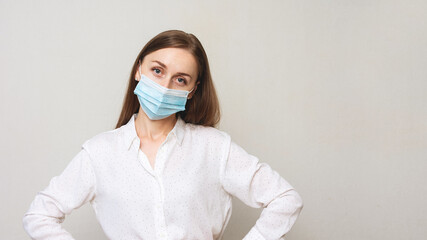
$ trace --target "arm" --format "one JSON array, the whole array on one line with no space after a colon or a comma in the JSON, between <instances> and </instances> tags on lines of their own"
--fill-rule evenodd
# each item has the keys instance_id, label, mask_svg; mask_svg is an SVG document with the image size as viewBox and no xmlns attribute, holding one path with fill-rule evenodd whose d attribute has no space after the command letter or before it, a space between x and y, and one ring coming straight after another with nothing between
<instances>
[{"instance_id":1,"label":"arm","mask_svg":"<svg viewBox=\"0 0 427 240\"><path fill-rule=\"evenodd\" d=\"M229 148L228 156L224 165L221 179L223 187L227 192L243 201L247 205L256 208L264 207L259 218L249 232L244 238L244 240L257 239L261 240L266 239L284 239L285 234L290 230L300 213L303 207L302 199L292 186L267 164L259 162L258 158L249 154L243 149L231 140Z\"/></svg>"},{"instance_id":2,"label":"arm","mask_svg":"<svg viewBox=\"0 0 427 240\"><path fill-rule=\"evenodd\" d=\"M78 208L87 202L93 200L95 196L95 175L92 168L88 151L83 147L71 161L60 175L52 178L48 186L43 190L37 193L28 210L23 217L23 226L25 230L32 239L42 240L57 239L69 240L74 239L61 225L65 218L65 215L70 214L73 210Z\"/></svg>"}]
</instances>

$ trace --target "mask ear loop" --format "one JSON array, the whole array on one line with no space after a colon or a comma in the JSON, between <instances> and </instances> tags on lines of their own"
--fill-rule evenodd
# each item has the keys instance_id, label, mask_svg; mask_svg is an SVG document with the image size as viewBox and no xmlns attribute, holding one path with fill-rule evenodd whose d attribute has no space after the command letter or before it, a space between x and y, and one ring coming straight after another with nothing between
<instances>
[{"instance_id":1,"label":"mask ear loop","mask_svg":"<svg viewBox=\"0 0 427 240\"><path fill-rule=\"evenodd\" d=\"M187 96L195 89L198 84L197 82L196 84L189 92ZM189 99L188 97L187 99Z\"/></svg>"},{"instance_id":2,"label":"mask ear loop","mask_svg":"<svg viewBox=\"0 0 427 240\"><path fill-rule=\"evenodd\" d=\"M140 81L141 79L141 70L140 72L141 66L141 60L139 60L138 63L138 72L140 76L140 80L139 78ZM135 76L135 80L138 81L138 79L136 78Z\"/></svg>"},{"instance_id":3,"label":"mask ear loop","mask_svg":"<svg viewBox=\"0 0 427 240\"><path fill-rule=\"evenodd\" d=\"M138 70L140 77L140 81L142 77L141 68L141 64L138 69Z\"/></svg>"},{"instance_id":4,"label":"mask ear loop","mask_svg":"<svg viewBox=\"0 0 427 240\"><path fill-rule=\"evenodd\" d=\"M189 94L194 90L196 86L194 86L189 92Z\"/></svg>"}]
</instances>

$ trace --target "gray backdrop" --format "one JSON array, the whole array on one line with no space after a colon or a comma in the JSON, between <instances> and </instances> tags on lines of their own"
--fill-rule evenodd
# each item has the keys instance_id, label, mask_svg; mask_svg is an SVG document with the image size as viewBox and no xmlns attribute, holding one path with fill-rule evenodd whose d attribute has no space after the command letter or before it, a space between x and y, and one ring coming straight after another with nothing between
<instances>
[{"instance_id":1,"label":"gray backdrop","mask_svg":"<svg viewBox=\"0 0 427 240\"><path fill-rule=\"evenodd\" d=\"M84 141L101 132L113 129L120 111L128 76L135 57L145 43L159 32L170 29L181 29L195 34L202 41L209 58L223 113L220 129L226 131L246 150L269 164L294 186L301 195L305 205L301 215L288 236L290 240L423 239L427 234L427 176L427 2L398 0L254 1L130 1L0 0L0 109L1 113L0 158L0 182L1 192L0 239L28 239L22 227L22 217L38 191L46 187L52 177L59 174L78 151ZM106 239L88 203L67 217L63 226L78 239ZM225 239L241 239L255 223L261 209L252 209L235 199L232 217L226 231Z\"/></svg>"}]
</instances>

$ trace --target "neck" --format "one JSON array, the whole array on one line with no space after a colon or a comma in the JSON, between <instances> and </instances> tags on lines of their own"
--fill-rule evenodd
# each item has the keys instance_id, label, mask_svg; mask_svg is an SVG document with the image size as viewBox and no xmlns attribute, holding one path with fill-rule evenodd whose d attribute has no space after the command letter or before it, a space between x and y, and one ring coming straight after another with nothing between
<instances>
[{"instance_id":1,"label":"neck","mask_svg":"<svg viewBox=\"0 0 427 240\"><path fill-rule=\"evenodd\" d=\"M138 137L142 140L147 141L156 141L163 140L169 133L174 127L177 120L175 113L166 118L158 120L150 120L140 106L139 111L135 120L135 126Z\"/></svg>"}]
</instances>

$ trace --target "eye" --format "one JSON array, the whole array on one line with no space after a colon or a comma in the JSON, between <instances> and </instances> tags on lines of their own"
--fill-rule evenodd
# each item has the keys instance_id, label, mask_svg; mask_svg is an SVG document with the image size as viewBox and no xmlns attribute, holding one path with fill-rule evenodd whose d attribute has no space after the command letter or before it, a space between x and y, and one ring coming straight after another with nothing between
<instances>
[{"instance_id":1,"label":"eye","mask_svg":"<svg viewBox=\"0 0 427 240\"><path fill-rule=\"evenodd\" d=\"M185 86L186 82L185 78L183 78L179 77L178 79L177 77L177 81L181 84L184 84Z\"/></svg>"},{"instance_id":2,"label":"eye","mask_svg":"<svg viewBox=\"0 0 427 240\"><path fill-rule=\"evenodd\" d=\"M158 68L154 68L151 70L153 70L155 74L161 74L161 70Z\"/></svg>"}]
</instances>

